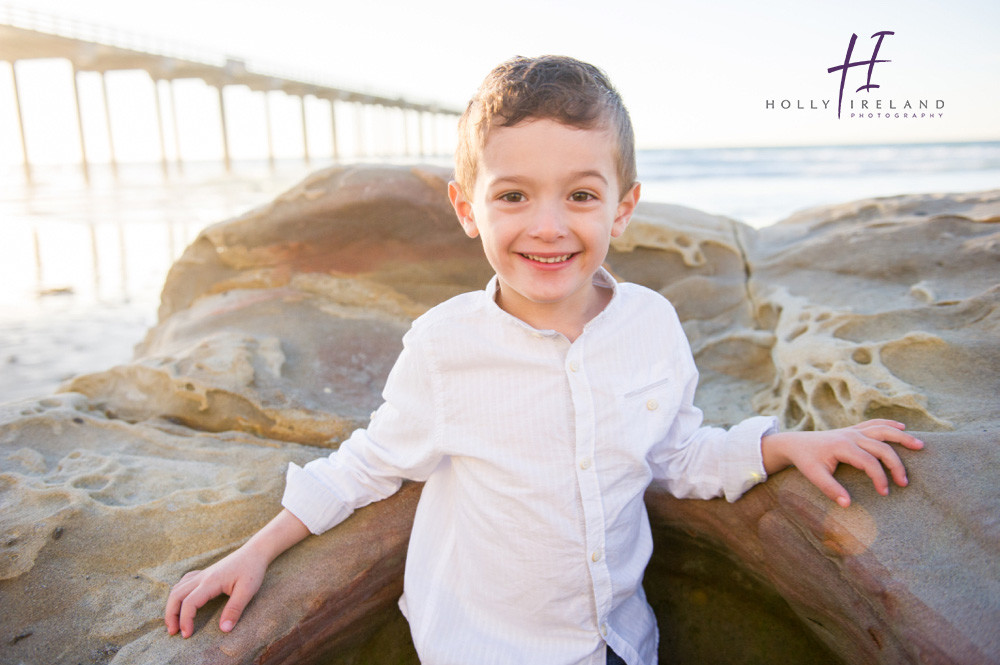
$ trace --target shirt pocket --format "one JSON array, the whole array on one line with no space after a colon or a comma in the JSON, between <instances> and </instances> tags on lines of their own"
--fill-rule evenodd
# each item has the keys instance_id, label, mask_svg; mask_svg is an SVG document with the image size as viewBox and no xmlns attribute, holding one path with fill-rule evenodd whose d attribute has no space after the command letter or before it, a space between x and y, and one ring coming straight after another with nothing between
<instances>
[{"instance_id":1,"label":"shirt pocket","mask_svg":"<svg viewBox=\"0 0 1000 665\"><path fill-rule=\"evenodd\" d=\"M669 377L660 379L642 387L626 392L624 396L625 400L629 400L640 396L648 392L652 392L661 387L669 383L671 380Z\"/></svg>"},{"instance_id":2,"label":"shirt pocket","mask_svg":"<svg viewBox=\"0 0 1000 665\"><path fill-rule=\"evenodd\" d=\"M677 414L680 392L675 377L663 377L627 390L622 397L624 415L630 431L636 432L640 439L639 443L643 457L658 442L665 438Z\"/></svg>"}]
</instances>

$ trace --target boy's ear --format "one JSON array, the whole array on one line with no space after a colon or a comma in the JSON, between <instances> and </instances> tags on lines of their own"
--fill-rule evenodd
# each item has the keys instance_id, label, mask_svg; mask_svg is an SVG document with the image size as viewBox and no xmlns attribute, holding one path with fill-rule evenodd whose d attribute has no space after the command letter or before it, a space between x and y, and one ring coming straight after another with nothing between
<instances>
[{"instance_id":1,"label":"boy's ear","mask_svg":"<svg viewBox=\"0 0 1000 665\"><path fill-rule=\"evenodd\" d=\"M611 236L615 238L619 237L625 230L633 214L640 197L640 183L636 182L620 201L617 208L616 217L612 225Z\"/></svg>"},{"instance_id":2,"label":"boy's ear","mask_svg":"<svg viewBox=\"0 0 1000 665\"><path fill-rule=\"evenodd\" d=\"M475 238L480 234L474 220L472 204L464 195L460 186L455 180L449 182L448 186L449 198L458 218L459 222L468 237Z\"/></svg>"}]
</instances>

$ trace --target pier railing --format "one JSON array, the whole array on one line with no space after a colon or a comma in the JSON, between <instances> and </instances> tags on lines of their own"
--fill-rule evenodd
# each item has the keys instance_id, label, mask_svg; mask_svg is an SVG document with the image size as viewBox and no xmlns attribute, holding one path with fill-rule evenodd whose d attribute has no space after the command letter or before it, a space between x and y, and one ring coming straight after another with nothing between
<instances>
[{"instance_id":1,"label":"pier railing","mask_svg":"<svg viewBox=\"0 0 1000 665\"><path fill-rule=\"evenodd\" d=\"M60 17L8 5L0 7L0 61L9 62L26 180L31 181L30 142L25 134L17 63L22 60L59 57L72 63L72 80L83 176L89 180L90 168L78 79L79 72L99 73L108 139L109 162L113 172L117 172L117 161L105 75L116 70L144 70L153 82L161 161L165 174L169 168L164 123L167 110L171 116L177 168L182 168L173 82L182 79L199 79L217 90L222 159L228 171L232 166L224 88L241 85L265 96L266 112L265 128L270 163L275 161L271 130L269 93L279 91L298 99L301 119L303 159L310 160L305 97L310 96L328 103L332 137L329 153L334 162L342 157L337 135L347 131L338 125L338 116L349 107L355 119L354 157L368 157L363 127L380 122L384 131L399 133L400 128L387 123L402 125L402 156L440 154L438 126L443 118L455 119L461 111L433 102L376 91L367 86L346 86L324 81L307 73L282 71L271 67L249 66L242 60L213 53L174 41L139 35L76 19ZM161 104L161 87L169 96L168 104Z\"/></svg>"}]
</instances>

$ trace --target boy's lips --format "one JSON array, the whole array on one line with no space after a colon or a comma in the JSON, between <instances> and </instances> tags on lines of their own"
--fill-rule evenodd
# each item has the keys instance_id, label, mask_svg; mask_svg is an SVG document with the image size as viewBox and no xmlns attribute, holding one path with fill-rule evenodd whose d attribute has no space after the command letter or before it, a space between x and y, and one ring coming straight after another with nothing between
<instances>
[{"instance_id":1,"label":"boy's lips","mask_svg":"<svg viewBox=\"0 0 1000 665\"><path fill-rule=\"evenodd\" d=\"M521 256L529 260L545 264L554 264L566 262L576 255L576 253L554 254L544 254L520 253Z\"/></svg>"}]
</instances>

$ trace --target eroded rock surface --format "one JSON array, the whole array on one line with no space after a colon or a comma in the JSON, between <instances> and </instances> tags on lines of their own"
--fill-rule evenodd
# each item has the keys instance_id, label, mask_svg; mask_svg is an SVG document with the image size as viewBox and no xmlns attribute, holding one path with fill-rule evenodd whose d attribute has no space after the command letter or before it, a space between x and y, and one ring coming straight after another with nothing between
<instances>
[{"instance_id":1,"label":"eroded rock surface","mask_svg":"<svg viewBox=\"0 0 1000 665\"><path fill-rule=\"evenodd\" d=\"M309 540L278 559L236 631L225 636L216 629L221 601L204 608L192 639L167 638L161 617L168 588L187 570L203 566L232 550L276 513L286 465L320 456L369 418L410 321L438 301L485 284L491 274L477 243L464 237L446 200L446 170L357 166L320 171L267 206L205 230L173 268L164 289L159 319L129 364L73 379L61 394L0 407L0 663L329 663L416 662L397 608L408 530L420 488L410 483L394 498L370 506L330 533ZM678 206L642 204L627 234L614 242L607 264L617 276L658 289L676 304L703 374L697 399L710 423L729 425L756 411L778 415L786 428L827 428L881 415L904 420L929 444L925 452L904 454L912 485L879 498L861 472L837 472L856 500L846 511L829 502L794 470L780 473L736 503L676 500L653 487L647 496L658 546L645 583L661 620L664 662L1000 663L1000 502L992 472L998 467L1000 368L1000 191L979 194L878 199L807 211L763 231Z\"/></svg>"}]
</instances>

